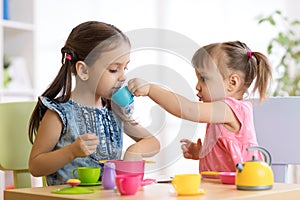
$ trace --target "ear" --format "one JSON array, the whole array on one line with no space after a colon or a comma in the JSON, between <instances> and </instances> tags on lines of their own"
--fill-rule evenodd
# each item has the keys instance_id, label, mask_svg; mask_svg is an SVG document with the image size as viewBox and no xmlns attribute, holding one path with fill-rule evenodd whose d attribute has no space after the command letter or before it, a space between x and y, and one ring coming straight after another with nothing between
<instances>
[{"instance_id":1,"label":"ear","mask_svg":"<svg viewBox=\"0 0 300 200\"><path fill-rule=\"evenodd\" d=\"M89 67L82 61L78 61L75 66L78 77L82 80L85 81L89 79Z\"/></svg>"},{"instance_id":2,"label":"ear","mask_svg":"<svg viewBox=\"0 0 300 200\"><path fill-rule=\"evenodd\" d=\"M231 74L229 77L227 87L227 91L229 92L233 92L239 89L241 83L241 79L239 75L237 74Z\"/></svg>"}]
</instances>

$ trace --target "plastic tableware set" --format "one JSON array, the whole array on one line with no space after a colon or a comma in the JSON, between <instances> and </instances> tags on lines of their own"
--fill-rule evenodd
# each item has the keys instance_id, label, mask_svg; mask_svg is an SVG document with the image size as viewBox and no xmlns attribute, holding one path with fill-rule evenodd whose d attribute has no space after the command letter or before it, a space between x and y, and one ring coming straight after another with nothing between
<instances>
[{"instance_id":1,"label":"plastic tableware set","mask_svg":"<svg viewBox=\"0 0 300 200\"><path fill-rule=\"evenodd\" d=\"M84 194L93 193L95 189L91 189L81 186L89 186L102 185L104 190L112 190L118 192L122 195L133 195L137 192L140 187L148 185L154 183L156 183L156 179L143 179L144 175L145 160L135 161L110 160L98 162L100 163L104 163L102 178L102 182L98 182L100 175L100 168L90 167L81 167L73 169L73 178L65 182L71 187L67 187L53 190L52 192L58 194Z\"/></svg>"}]
</instances>

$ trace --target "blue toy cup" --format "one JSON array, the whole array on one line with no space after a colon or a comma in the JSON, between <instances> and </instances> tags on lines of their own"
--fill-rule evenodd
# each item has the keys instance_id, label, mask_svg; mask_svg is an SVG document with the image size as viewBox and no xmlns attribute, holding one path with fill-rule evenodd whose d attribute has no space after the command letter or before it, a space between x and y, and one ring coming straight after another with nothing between
<instances>
[{"instance_id":1,"label":"blue toy cup","mask_svg":"<svg viewBox=\"0 0 300 200\"><path fill-rule=\"evenodd\" d=\"M134 99L134 98L133 94L129 91L127 86L124 87L115 92L112 96L112 101L114 102L118 105L122 107L128 106L129 104L133 103Z\"/></svg>"}]
</instances>

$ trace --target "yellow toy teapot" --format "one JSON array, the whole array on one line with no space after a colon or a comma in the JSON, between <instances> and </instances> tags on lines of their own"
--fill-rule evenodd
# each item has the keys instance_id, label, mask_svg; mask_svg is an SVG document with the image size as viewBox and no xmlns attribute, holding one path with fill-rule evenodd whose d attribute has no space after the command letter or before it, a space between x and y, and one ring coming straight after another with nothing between
<instances>
[{"instance_id":1,"label":"yellow toy teapot","mask_svg":"<svg viewBox=\"0 0 300 200\"><path fill-rule=\"evenodd\" d=\"M270 154L265 148L257 146L252 146L254 147L248 147L247 150L249 151L253 150L257 150L261 152L263 154L264 158L265 161L261 161L257 160L255 156L253 156L251 161L248 161L242 164L237 164L236 167L237 171L236 172L236 186L238 190L264 190L271 189L274 183L274 177L273 172L270 166L271 164L271 156Z\"/></svg>"}]
</instances>

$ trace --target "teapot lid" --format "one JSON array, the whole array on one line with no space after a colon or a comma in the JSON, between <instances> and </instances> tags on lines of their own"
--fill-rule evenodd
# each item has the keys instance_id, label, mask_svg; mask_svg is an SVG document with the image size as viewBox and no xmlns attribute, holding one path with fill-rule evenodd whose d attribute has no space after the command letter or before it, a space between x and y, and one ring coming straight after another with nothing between
<instances>
[{"instance_id":1,"label":"teapot lid","mask_svg":"<svg viewBox=\"0 0 300 200\"><path fill-rule=\"evenodd\" d=\"M247 150L249 151L253 150L257 150L261 152L263 154L265 162L269 165L271 165L271 155L265 148L258 146L250 146L252 147L248 147ZM256 156L253 156L252 159L252 161L257 161Z\"/></svg>"},{"instance_id":2,"label":"teapot lid","mask_svg":"<svg viewBox=\"0 0 300 200\"><path fill-rule=\"evenodd\" d=\"M252 159L251 161L255 161L253 162L258 161L259 161L255 155L254 156L253 154Z\"/></svg>"}]
</instances>

